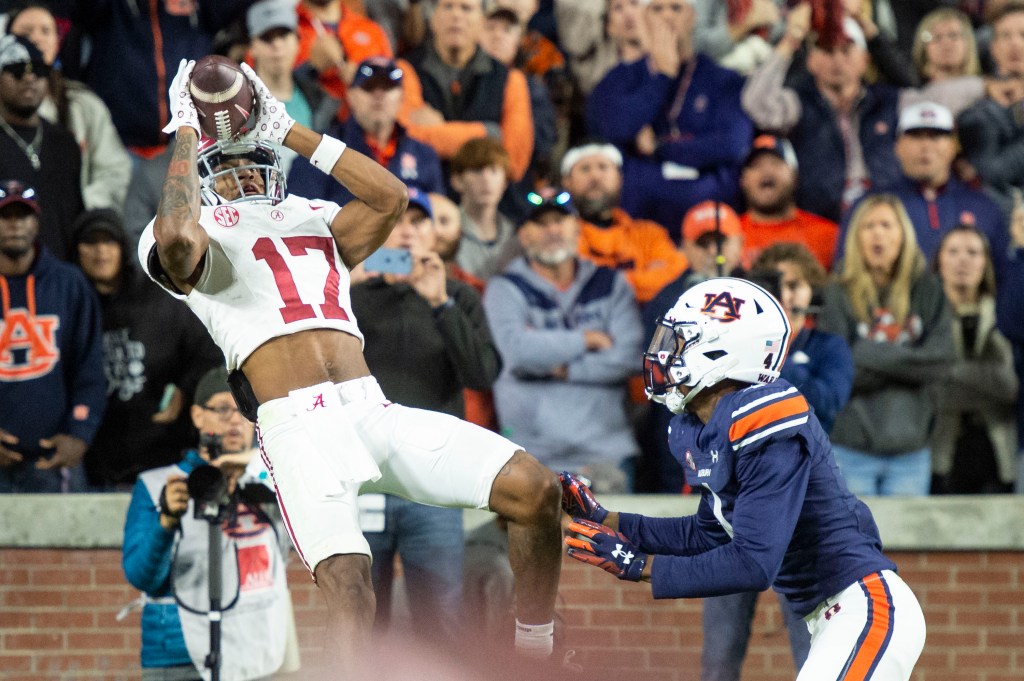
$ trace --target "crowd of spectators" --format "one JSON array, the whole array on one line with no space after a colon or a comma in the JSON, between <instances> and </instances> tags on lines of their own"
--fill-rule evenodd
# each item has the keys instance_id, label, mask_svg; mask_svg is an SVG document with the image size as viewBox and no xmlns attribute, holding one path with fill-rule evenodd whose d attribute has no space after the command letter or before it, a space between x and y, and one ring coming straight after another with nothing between
<instances>
[{"instance_id":1,"label":"crowd of spectators","mask_svg":"<svg viewBox=\"0 0 1024 681\"><path fill-rule=\"evenodd\" d=\"M1024 306L1013 292L1024 284L1024 4L1014 0L911 2L864 0L714 2L701 0L130 0L26 1L0 4L0 291L0 467L5 490L128 490L140 471L174 463L193 439L187 416L197 377L222 361L203 331L132 266L138 236L154 214L168 158L166 91L174 64L216 52L250 63L296 120L343 140L386 166L413 190L434 234L429 240L459 301L471 290L501 362L483 381L455 359L446 394L416 400L504 431L553 467L585 473L599 490L683 492L681 470L666 452L662 414L637 391L640 353L655 319L691 284L718 274L749 276L784 290L787 268L798 262L811 291L800 323L843 338L852 361L852 388L816 407L832 431L842 469L858 494L1009 491L1019 479ZM345 191L299 159L286 158L289 185L298 195L346 203ZM389 344L385 306L368 300L359 320ZM813 386L814 352L790 349L791 374ZM50 425L23 417L28 404L52 416ZM397 361L393 349L377 351L366 348L384 367ZM418 340L401 359L414 365L425 348ZM445 337L443 315L421 321ZM106 379L106 404L92 396Z\"/></svg>"}]
</instances>

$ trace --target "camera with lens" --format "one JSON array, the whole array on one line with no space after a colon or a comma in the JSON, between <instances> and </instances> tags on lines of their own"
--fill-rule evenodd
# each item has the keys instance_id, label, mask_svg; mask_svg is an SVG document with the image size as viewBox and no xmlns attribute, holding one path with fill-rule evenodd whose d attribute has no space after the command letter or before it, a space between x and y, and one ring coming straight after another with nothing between
<instances>
[{"instance_id":1,"label":"camera with lens","mask_svg":"<svg viewBox=\"0 0 1024 681\"><path fill-rule=\"evenodd\" d=\"M228 482L220 469L209 464L196 467L189 475L187 481L188 494L194 503L194 514L196 518L216 522L222 518L229 502L228 493ZM202 433L199 444L201 450L205 449L210 461L215 461L223 452L221 435Z\"/></svg>"},{"instance_id":2,"label":"camera with lens","mask_svg":"<svg viewBox=\"0 0 1024 681\"><path fill-rule=\"evenodd\" d=\"M210 433L201 433L200 437L199 446L200 450L205 449L210 462L214 461L223 454L223 439L221 435Z\"/></svg>"}]
</instances>

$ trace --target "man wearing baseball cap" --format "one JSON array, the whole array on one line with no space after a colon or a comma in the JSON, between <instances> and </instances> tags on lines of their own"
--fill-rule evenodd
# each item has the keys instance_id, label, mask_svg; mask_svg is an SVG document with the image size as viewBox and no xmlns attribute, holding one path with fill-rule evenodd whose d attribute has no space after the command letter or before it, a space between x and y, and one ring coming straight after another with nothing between
<instances>
[{"instance_id":1,"label":"man wearing baseball cap","mask_svg":"<svg viewBox=\"0 0 1024 681\"><path fill-rule=\"evenodd\" d=\"M826 271L831 269L839 231L838 225L831 221L797 207L795 197L799 179L796 155L788 139L771 135L762 135L755 138L740 175L740 188L746 210L740 217L743 233L743 257L746 262L753 262L764 248L779 242L795 242L805 244Z\"/></svg>"},{"instance_id":2,"label":"man wearing baseball cap","mask_svg":"<svg viewBox=\"0 0 1024 681\"><path fill-rule=\"evenodd\" d=\"M490 279L484 295L484 307L503 362L502 372L493 389L500 426L551 469L579 472L610 493L633 491L626 464L639 450L626 412L626 380L636 372L636 357L644 338L633 290L622 273L579 257L580 219L568 191L550 189L525 196L529 209L516 234L525 255L514 259L503 273Z\"/></svg>"},{"instance_id":3,"label":"man wearing baseball cap","mask_svg":"<svg viewBox=\"0 0 1024 681\"><path fill-rule=\"evenodd\" d=\"M254 70L294 119L312 129L325 129L334 118L339 102L324 91L307 69L294 69L299 50L298 23L294 0L261 0L250 6L246 14L246 27L249 38L249 50ZM298 155L283 147L279 152L286 173Z\"/></svg>"},{"instance_id":4,"label":"man wearing baseball cap","mask_svg":"<svg viewBox=\"0 0 1024 681\"><path fill-rule=\"evenodd\" d=\"M922 102L905 108L900 115L895 151L902 172L897 181L890 185L878 188L870 193L891 193L900 198L913 224L919 247L930 262L933 257L944 233L959 224L973 224L989 238L994 263L999 273L1007 251L1008 236L1005 217L995 202L984 192L971 187L957 178L952 171L952 164L958 149L955 136L953 115L946 107L930 102ZM851 209L845 219L837 255L842 255Z\"/></svg>"},{"instance_id":5,"label":"man wearing baseball cap","mask_svg":"<svg viewBox=\"0 0 1024 681\"><path fill-rule=\"evenodd\" d=\"M38 191L35 200L43 209L39 218L39 236L55 256L67 260L70 255L72 223L84 207L81 190L81 154L79 146L73 135L62 127L47 121L38 114L47 94L50 69L37 47L25 37L4 34L0 39L0 177L18 177Z\"/></svg>"},{"instance_id":6,"label":"man wearing baseball cap","mask_svg":"<svg viewBox=\"0 0 1024 681\"><path fill-rule=\"evenodd\" d=\"M356 66L353 79L345 94L350 114L345 122L335 121L326 133L344 142L350 147L374 159L398 177L408 186L424 192L444 192L444 184L440 159L432 147L409 136L406 129L396 121L403 94L402 85L405 78L405 69L389 57L369 57ZM309 197L329 200L343 205L352 198L348 190L312 166L307 160L299 158L295 161L288 177L290 185L303 187Z\"/></svg>"},{"instance_id":7,"label":"man wearing baseball cap","mask_svg":"<svg viewBox=\"0 0 1024 681\"><path fill-rule=\"evenodd\" d=\"M742 254L743 234L740 219L730 205L713 201L703 201L687 211L681 226L682 242L681 248L689 263L688 269L662 289L644 308L645 329L648 337L653 333L656 321L679 297L687 289L703 280L718 276L740 276L743 272Z\"/></svg>"},{"instance_id":8,"label":"man wearing baseball cap","mask_svg":"<svg viewBox=\"0 0 1024 681\"><path fill-rule=\"evenodd\" d=\"M0 180L0 287L3 291L0 319L0 404L5 405L0 411L0 492L52 493L66 491L85 491L81 460L98 429L106 401L106 383L103 364L100 310L96 295L79 269L62 261L38 241L40 210L35 189L17 180Z\"/></svg>"},{"instance_id":9,"label":"man wearing baseball cap","mask_svg":"<svg viewBox=\"0 0 1024 681\"><path fill-rule=\"evenodd\" d=\"M687 267L686 258L673 244L666 229L656 222L632 218L620 205L622 185L622 155L615 146L607 143L589 143L569 149L562 159L561 172L563 186L570 193L583 221L581 229L580 255L600 265L621 270L633 288L639 303L645 304L663 287L682 273Z\"/></svg>"},{"instance_id":10,"label":"man wearing baseball cap","mask_svg":"<svg viewBox=\"0 0 1024 681\"><path fill-rule=\"evenodd\" d=\"M864 33L855 20L846 16L841 25L826 35L811 33L811 3L802 3L787 13L785 33L770 58L753 72L744 87L741 99L743 107L759 129L775 131L791 139L800 166L801 178L796 194L796 203L800 208L837 222L847 208L872 187L888 186L897 179L898 172L893 150L898 113L898 89L885 84L865 82L864 78L869 61ZM811 77L786 85L786 76L795 54L807 40L806 68Z\"/></svg>"}]
</instances>

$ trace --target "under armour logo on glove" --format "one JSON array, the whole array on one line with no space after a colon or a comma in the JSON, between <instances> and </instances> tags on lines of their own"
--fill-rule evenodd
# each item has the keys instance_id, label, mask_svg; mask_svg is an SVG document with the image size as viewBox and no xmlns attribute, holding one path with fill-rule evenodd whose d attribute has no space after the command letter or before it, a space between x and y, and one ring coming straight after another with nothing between
<instances>
[{"instance_id":1,"label":"under armour logo on glove","mask_svg":"<svg viewBox=\"0 0 1024 681\"><path fill-rule=\"evenodd\" d=\"M617 558L621 558L624 564L628 565L635 555L627 550L623 550L623 544L617 544L615 550L611 552L612 557Z\"/></svg>"},{"instance_id":2,"label":"under armour logo on glove","mask_svg":"<svg viewBox=\"0 0 1024 681\"><path fill-rule=\"evenodd\" d=\"M574 518L569 525L569 532L585 536L589 541L570 536L565 538L565 543L569 548L567 552L569 556L579 561L599 567L623 580L640 581L648 556L635 548L624 535L606 526L581 518Z\"/></svg>"}]
</instances>

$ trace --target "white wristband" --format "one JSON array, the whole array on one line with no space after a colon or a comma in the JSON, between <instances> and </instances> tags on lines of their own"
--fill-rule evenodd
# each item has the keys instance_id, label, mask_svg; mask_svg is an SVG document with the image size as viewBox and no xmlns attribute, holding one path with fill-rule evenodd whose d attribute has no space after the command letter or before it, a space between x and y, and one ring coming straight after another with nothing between
<instances>
[{"instance_id":1,"label":"white wristband","mask_svg":"<svg viewBox=\"0 0 1024 681\"><path fill-rule=\"evenodd\" d=\"M347 146L344 142L327 135L323 135L321 140L309 159L312 165L326 174L330 174Z\"/></svg>"}]
</instances>

